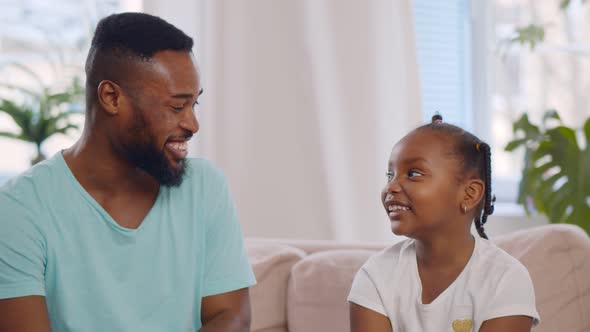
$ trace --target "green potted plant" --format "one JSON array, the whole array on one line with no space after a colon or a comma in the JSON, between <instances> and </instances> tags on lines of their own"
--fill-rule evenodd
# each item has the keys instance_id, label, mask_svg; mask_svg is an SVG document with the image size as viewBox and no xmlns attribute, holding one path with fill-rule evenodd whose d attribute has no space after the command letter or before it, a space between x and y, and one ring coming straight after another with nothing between
<instances>
[{"instance_id":1,"label":"green potted plant","mask_svg":"<svg viewBox=\"0 0 590 332\"><path fill-rule=\"evenodd\" d=\"M0 86L11 92L12 98L0 96L0 112L9 116L19 129L15 132L0 131L0 137L15 139L33 143L36 148L37 154L31 162L33 165L45 159L41 146L50 137L56 134L66 134L69 130L79 128L72 121L72 115L81 114L75 107L79 102L83 93L83 89L78 79L74 79L70 86L59 91L54 91L48 87L44 86L38 92L22 87L4 84Z\"/></svg>"},{"instance_id":2,"label":"green potted plant","mask_svg":"<svg viewBox=\"0 0 590 332\"><path fill-rule=\"evenodd\" d=\"M521 147L525 149L523 170L519 187L518 202L523 205L528 214L535 210L547 216L551 223L569 223L579 225L590 235L590 117L586 120L582 128L572 128L564 125L557 111L550 110L545 113L541 125L536 125L530 122L527 113L523 114L513 125L514 139L504 148L508 151L513 151ZM578 141L578 137L585 137L585 143L583 148Z\"/></svg>"}]
</instances>

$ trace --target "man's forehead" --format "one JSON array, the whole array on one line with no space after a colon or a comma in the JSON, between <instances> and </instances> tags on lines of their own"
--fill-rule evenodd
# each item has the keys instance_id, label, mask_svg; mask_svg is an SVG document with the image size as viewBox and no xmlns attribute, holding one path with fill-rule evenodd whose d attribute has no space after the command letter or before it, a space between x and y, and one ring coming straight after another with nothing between
<instances>
[{"instance_id":1,"label":"man's forehead","mask_svg":"<svg viewBox=\"0 0 590 332\"><path fill-rule=\"evenodd\" d=\"M164 68L173 69L180 68L184 69L191 68L195 71L197 71L197 63L195 58L192 52L185 51L169 50L163 50L155 53L150 62L155 66L158 66Z\"/></svg>"},{"instance_id":2,"label":"man's forehead","mask_svg":"<svg viewBox=\"0 0 590 332\"><path fill-rule=\"evenodd\" d=\"M160 51L143 67L144 72L142 76L145 80L144 84L148 84L155 88L164 89L168 95L189 94L198 95L201 90L199 73L197 65L192 53L179 51Z\"/></svg>"}]
</instances>

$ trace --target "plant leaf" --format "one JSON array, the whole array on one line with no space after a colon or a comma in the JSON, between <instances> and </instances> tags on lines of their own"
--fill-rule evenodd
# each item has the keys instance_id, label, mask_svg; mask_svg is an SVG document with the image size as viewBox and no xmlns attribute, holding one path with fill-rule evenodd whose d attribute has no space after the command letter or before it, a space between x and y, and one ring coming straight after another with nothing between
<instances>
[{"instance_id":1,"label":"plant leaf","mask_svg":"<svg viewBox=\"0 0 590 332\"><path fill-rule=\"evenodd\" d=\"M525 145L525 147L529 139L527 138L523 138L521 139L516 139L511 141L505 146L504 150L507 151L512 151L521 146L521 145Z\"/></svg>"},{"instance_id":2,"label":"plant leaf","mask_svg":"<svg viewBox=\"0 0 590 332\"><path fill-rule=\"evenodd\" d=\"M565 213L566 215L567 208L570 204L569 197L570 192L568 186L563 185L560 189L553 193L550 199L550 208L548 212L549 221L552 223L560 223L566 219Z\"/></svg>"},{"instance_id":3,"label":"plant leaf","mask_svg":"<svg viewBox=\"0 0 590 332\"><path fill-rule=\"evenodd\" d=\"M21 63L17 62L9 62L8 65L16 68L28 75L37 83L40 89L44 89L45 85L43 81L40 76L29 67Z\"/></svg>"},{"instance_id":4,"label":"plant leaf","mask_svg":"<svg viewBox=\"0 0 590 332\"><path fill-rule=\"evenodd\" d=\"M509 41L511 43L517 43L523 45L528 45L532 51L535 48L537 44L543 41L545 37L545 27L541 25L535 24L529 24L528 26L522 27L517 28L515 32L515 37L510 38Z\"/></svg>"},{"instance_id":5,"label":"plant leaf","mask_svg":"<svg viewBox=\"0 0 590 332\"><path fill-rule=\"evenodd\" d=\"M8 132L0 131L0 137L3 137L13 139L17 139L21 140L20 135L14 133Z\"/></svg>"},{"instance_id":6,"label":"plant leaf","mask_svg":"<svg viewBox=\"0 0 590 332\"><path fill-rule=\"evenodd\" d=\"M535 202L543 207L552 223L566 222L570 216L566 214L568 206L572 206L572 211L579 211L587 208L586 198L590 195L590 188L585 185L589 180L587 174L590 167L590 160L580 148L577 141L575 131L570 127L560 126L546 131L546 138L534 153L533 159L538 160L549 155L552 161L548 164L552 167L559 166L559 173L546 179L542 178L543 169L550 169L544 165L537 170L530 171L530 175L537 178L531 189L530 194L535 198ZM549 194L547 189L552 188L554 181L564 176L568 180L556 191ZM590 233L590 229L585 230Z\"/></svg>"},{"instance_id":7,"label":"plant leaf","mask_svg":"<svg viewBox=\"0 0 590 332\"><path fill-rule=\"evenodd\" d=\"M550 120L557 120L560 125L562 124L561 118L558 113L555 109L549 109L551 110L547 110L544 114L542 122L544 127L547 128L547 122Z\"/></svg>"},{"instance_id":8,"label":"plant leaf","mask_svg":"<svg viewBox=\"0 0 590 332\"><path fill-rule=\"evenodd\" d=\"M528 118L528 116L525 112L513 125L513 131L515 134L522 130L523 134L524 132L525 138L533 139L536 139L540 134L540 132L539 127L532 124L531 123Z\"/></svg>"},{"instance_id":9,"label":"plant leaf","mask_svg":"<svg viewBox=\"0 0 590 332\"><path fill-rule=\"evenodd\" d=\"M58 133L63 134L67 134L67 132L71 129L78 129L80 128L76 125L72 124L69 124L65 126L64 127L55 129L52 134Z\"/></svg>"},{"instance_id":10,"label":"plant leaf","mask_svg":"<svg viewBox=\"0 0 590 332\"><path fill-rule=\"evenodd\" d=\"M41 94L32 90L22 87L15 85L3 83L0 83L0 88L3 88L17 91L26 95L30 96L32 99L37 100L41 98L42 98Z\"/></svg>"},{"instance_id":11,"label":"plant leaf","mask_svg":"<svg viewBox=\"0 0 590 332\"><path fill-rule=\"evenodd\" d=\"M19 126L24 133L30 128L30 124L33 118L34 112L30 107L26 106L19 106L11 101L4 99L0 99L0 111L10 116L17 126Z\"/></svg>"}]
</instances>

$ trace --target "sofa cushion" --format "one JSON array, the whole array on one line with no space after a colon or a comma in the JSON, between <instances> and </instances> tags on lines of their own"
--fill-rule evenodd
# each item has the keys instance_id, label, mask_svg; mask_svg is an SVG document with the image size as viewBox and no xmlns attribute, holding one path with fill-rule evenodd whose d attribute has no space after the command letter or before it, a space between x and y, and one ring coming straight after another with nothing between
<instances>
[{"instance_id":1,"label":"sofa cushion","mask_svg":"<svg viewBox=\"0 0 590 332\"><path fill-rule=\"evenodd\" d=\"M493 239L497 245L522 262L527 268L532 278L535 289L537 308L541 318L541 322L534 332L567 331L590 331L590 240L584 231L577 226L560 224L544 226L516 232Z\"/></svg>"},{"instance_id":2,"label":"sofa cushion","mask_svg":"<svg viewBox=\"0 0 590 332\"><path fill-rule=\"evenodd\" d=\"M277 243L260 243L255 241L247 240L246 245L248 256L258 283L250 289L252 316L251 330L254 332L275 332L286 331L287 322L286 305L287 288L289 276L293 265L299 261L304 257L305 253L301 250L290 246Z\"/></svg>"},{"instance_id":3,"label":"sofa cushion","mask_svg":"<svg viewBox=\"0 0 590 332\"><path fill-rule=\"evenodd\" d=\"M287 306L288 316L288 326L290 332L314 332L349 331L349 325L347 297L355 274L369 257L377 251L366 250L331 250L313 254L306 257L293 266L291 277L289 281Z\"/></svg>"}]
</instances>

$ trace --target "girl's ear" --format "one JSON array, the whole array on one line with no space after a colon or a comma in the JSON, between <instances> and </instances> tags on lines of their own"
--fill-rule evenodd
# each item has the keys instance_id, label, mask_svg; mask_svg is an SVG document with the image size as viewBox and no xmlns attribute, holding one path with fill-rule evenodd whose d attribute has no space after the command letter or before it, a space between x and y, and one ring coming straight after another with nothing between
<instances>
[{"instance_id":1,"label":"girl's ear","mask_svg":"<svg viewBox=\"0 0 590 332\"><path fill-rule=\"evenodd\" d=\"M465 214L466 213L478 207L485 193L485 184L482 180L478 179L471 179L467 181L464 187L464 191L460 209L461 208Z\"/></svg>"}]
</instances>

